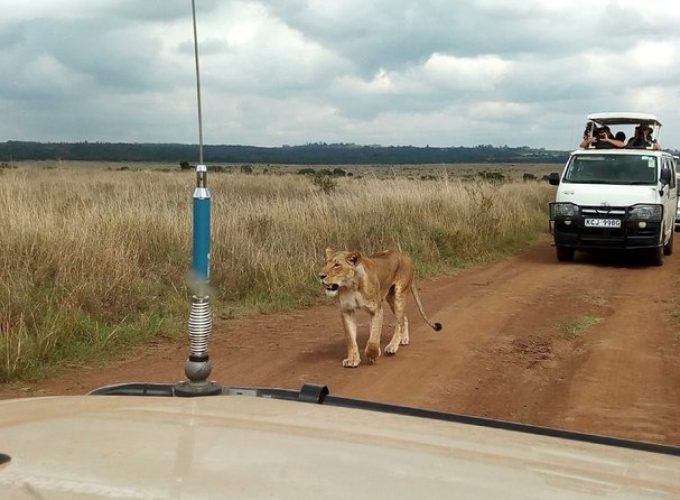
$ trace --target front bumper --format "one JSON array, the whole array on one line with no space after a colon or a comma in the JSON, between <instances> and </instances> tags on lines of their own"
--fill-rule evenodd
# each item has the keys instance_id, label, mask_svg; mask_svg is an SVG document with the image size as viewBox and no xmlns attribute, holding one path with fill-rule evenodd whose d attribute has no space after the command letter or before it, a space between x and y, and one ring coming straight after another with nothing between
<instances>
[{"instance_id":1,"label":"front bumper","mask_svg":"<svg viewBox=\"0 0 680 500\"><path fill-rule=\"evenodd\" d=\"M639 220L630 220L629 214L630 208L626 207L615 208L609 213L597 213L602 211L587 207L580 207L579 215L570 219L570 223L564 220L551 220L550 225L556 246L568 247L578 250L603 249L638 249L655 248L661 246L661 234L662 222L655 222L645 221L646 226L643 228L639 227ZM585 218L618 219L622 222L619 228L601 227L585 227Z\"/></svg>"}]
</instances>

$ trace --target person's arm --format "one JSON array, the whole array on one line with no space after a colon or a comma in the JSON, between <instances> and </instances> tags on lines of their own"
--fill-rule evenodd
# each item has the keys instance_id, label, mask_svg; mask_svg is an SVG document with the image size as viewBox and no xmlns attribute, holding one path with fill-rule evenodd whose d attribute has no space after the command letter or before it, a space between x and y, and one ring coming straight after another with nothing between
<instances>
[{"instance_id":1,"label":"person's arm","mask_svg":"<svg viewBox=\"0 0 680 500\"><path fill-rule=\"evenodd\" d=\"M613 138L606 137L604 140L612 145L617 148L623 148L627 145L624 142Z\"/></svg>"},{"instance_id":2,"label":"person's arm","mask_svg":"<svg viewBox=\"0 0 680 500\"><path fill-rule=\"evenodd\" d=\"M594 138L590 137L584 137L582 141L579 145L579 148L583 148L585 149L589 147L594 141Z\"/></svg>"}]
</instances>

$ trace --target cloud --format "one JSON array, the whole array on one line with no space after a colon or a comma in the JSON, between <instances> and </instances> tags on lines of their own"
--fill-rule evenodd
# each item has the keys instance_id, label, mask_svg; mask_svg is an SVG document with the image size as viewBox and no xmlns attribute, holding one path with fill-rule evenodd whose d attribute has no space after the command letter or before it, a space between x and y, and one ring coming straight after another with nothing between
<instances>
[{"instance_id":1,"label":"cloud","mask_svg":"<svg viewBox=\"0 0 680 500\"><path fill-rule=\"evenodd\" d=\"M530 0L520 3L501 0L478 0L456 4L442 0L390 0L329 2L320 0L196 0L206 142L275 145L318 141L421 145L492 144L570 147L587 113L615 109L657 113L667 126L664 144L680 146L680 119L673 114L680 94L680 67L675 63L680 46L680 4L659 1L642 4L631 0ZM8 117L0 127L0 139L193 142L197 133L193 33L189 1L143 2L136 0L37 0L30 2L0 0L0 72L11 77L0 79L0 104Z\"/></svg>"}]
</instances>

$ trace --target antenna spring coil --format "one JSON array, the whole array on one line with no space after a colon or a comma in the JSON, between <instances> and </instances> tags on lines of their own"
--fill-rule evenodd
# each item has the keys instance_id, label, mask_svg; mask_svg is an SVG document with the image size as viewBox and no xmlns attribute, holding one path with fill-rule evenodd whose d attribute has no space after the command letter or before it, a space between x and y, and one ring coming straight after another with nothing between
<instances>
[{"instance_id":1,"label":"antenna spring coil","mask_svg":"<svg viewBox=\"0 0 680 500\"><path fill-rule=\"evenodd\" d=\"M191 309L188 322L188 328L189 334L191 355L199 357L207 354L208 348L208 339L210 335L212 326L212 316L208 297L201 297L193 296Z\"/></svg>"}]
</instances>

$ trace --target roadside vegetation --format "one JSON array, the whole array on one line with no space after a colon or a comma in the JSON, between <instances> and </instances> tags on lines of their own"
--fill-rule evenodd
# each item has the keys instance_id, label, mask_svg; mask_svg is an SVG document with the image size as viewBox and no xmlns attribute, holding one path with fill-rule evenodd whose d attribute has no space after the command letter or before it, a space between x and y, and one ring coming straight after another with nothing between
<instances>
[{"instance_id":1,"label":"roadside vegetation","mask_svg":"<svg viewBox=\"0 0 680 500\"><path fill-rule=\"evenodd\" d=\"M29 168L5 169L0 184L0 333L0 381L41 377L57 366L122 355L125 347L155 338L184 335L190 291L185 282L191 259L191 196L195 178L190 171L114 171L57 167L49 169ZM421 277L449 272L461 266L501 256L522 248L547 229L546 208L553 189L541 182L497 182L477 178L462 180L441 177L425 180L396 176L385 179L368 177L334 177L331 188L304 175L270 175L236 172L209 176L209 187L214 198L211 273L213 309L217 317L290 308L325 301L316 279L326 246L358 249L367 253L398 246L413 256Z\"/></svg>"},{"instance_id":2,"label":"roadside vegetation","mask_svg":"<svg viewBox=\"0 0 680 500\"><path fill-rule=\"evenodd\" d=\"M573 340L581 336L590 328L600 323L603 319L590 315L583 315L568 321L560 325L561 330L567 340Z\"/></svg>"}]
</instances>

